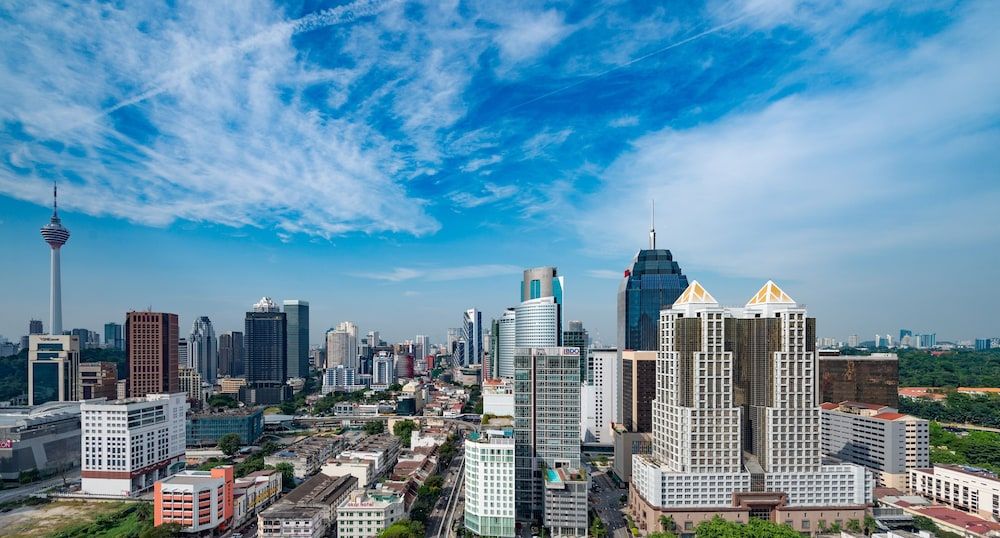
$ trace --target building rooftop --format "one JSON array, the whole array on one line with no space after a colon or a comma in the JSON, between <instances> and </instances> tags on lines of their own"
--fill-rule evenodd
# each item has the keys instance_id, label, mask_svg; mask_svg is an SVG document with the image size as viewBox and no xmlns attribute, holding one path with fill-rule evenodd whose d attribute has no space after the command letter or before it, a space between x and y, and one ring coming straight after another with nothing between
<instances>
[{"instance_id":1,"label":"building rooftop","mask_svg":"<svg viewBox=\"0 0 1000 538\"><path fill-rule=\"evenodd\" d=\"M965 512L942 506L933 506L914 510L920 514L966 530L967 531L979 534L984 535L992 531L1000 531L1000 523L990 521L982 519Z\"/></svg>"},{"instance_id":2,"label":"building rooftop","mask_svg":"<svg viewBox=\"0 0 1000 538\"><path fill-rule=\"evenodd\" d=\"M317 474L301 484L282 498L282 503L301 504L330 504L340 498L357 485L357 478L352 475L347 475L336 477L332 477L322 474Z\"/></svg>"}]
</instances>

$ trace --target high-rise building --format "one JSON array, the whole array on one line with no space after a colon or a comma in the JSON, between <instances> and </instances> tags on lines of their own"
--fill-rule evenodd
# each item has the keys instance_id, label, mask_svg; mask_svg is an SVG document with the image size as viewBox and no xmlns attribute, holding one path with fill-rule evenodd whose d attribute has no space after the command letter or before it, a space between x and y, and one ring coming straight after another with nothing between
<instances>
[{"instance_id":1,"label":"high-rise building","mask_svg":"<svg viewBox=\"0 0 1000 538\"><path fill-rule=\"evenodd\" d=\"M35 320L33 319L29 321L29 335L40 334L44 334L43 322L40 320Z\"/></svg>"},{"instance_id":2,"label":"high-rise building","mask_svg":"<svg viewBox=\"0 0 1000 538\"><path fill-rule=\"evenodd\" d=\"M248 395L243 400L257 404L270 404L282 402L286 396L287 366L287 345L286 316L269 297L263 297L245 316L244 339L246 354L246 376L248 384L247 388L250 392L240 391Z\"/></svg>"},{"instance_id":3,"label":"high-rise building","mask_svg":"<svg viewBox=\"0 0 1000 538\"><path fill-rule=\"evenodd\" d=\"M96 349L100 347L100 335L94 331L82 328L74 328L68 331L64 331L63 334L69 334L78 337L81 349Z\"/></svg>"},{"instance_id":4,"label":"high-rise building","mask_svg":"<svg viewBox=\"0 0 1000 538\"><path fill-rule=\"evenodd\" d=\"M621 422L628 431L635 432L652 432L652 413L653 401L656 395L656 351L623 351L622 356L621 381L621 403L622 407L619 411L622 418Z\"/></svg>"},{"instance_id":5,"label":"high-rise building","mask_svg":"<svg viewBox=\"0 0 1000 538\"><path fill-rule=\"evenodd\" d=\"M192 368L180 368L178 373L179 379L179 391L185 393L188 400L196 402L204 400L204 393L202 383L203 379L200 372L196 369Z\"/></svg>"},{"instance_id":6,"label":"high-rise building","mask_svg":"<svg viewBox=\"0 0 1000 538\"><path fill-rule=\"evenodd\" d=\"M109 322L104 324L104 341L107 348L120 350L124 351L125 348L122 327L122 325L114 322Z\"/></svg>"},{"instance_id":7,"label":"high-rise building","mask_svg":"<svg viewBox=\"0 0 1000 538\"><path fill-rule=\"evenodd\" d=\"M812 532L832 508L839 512L843 521L864 519L866 505L871 501L871 474L862 467L850 464L823 465L820 447L820 409L817 401L815 335L815 319L806 317L806 310L770 280L740 309L723 307L695 280L671 307L660 312L661 340L657 358L657 396L653 403L653 454L634 456L629 507L639 528L658 529L661 516L670 516L680 528L689 528L716 515L741 522L752 516L791 525L798 532Z\"/></svg>"},{"instance_id":8,"label":"high-rise building","mask_svg":"<svg viewBox=\"0 0 1000 538\"><path fill-rule=\"evenodd\" d=\"M483 359L483 339L482 316L480 311L476 309L470 309L463 312L462 337L466 343L464 356L461 359L460 364L465 367L482 364Z\"/></svg>"},{"instance_id":9,"label":"high-rise building","mask_svg":"<svg viewBox=\"0 0 1000 538\"><path fill-rule=\"evenodd\" d=\"M81 493L88 495L130 497L150 489L157 480L163 479L185 468L186 424L185 418L188 407L183 393L160 394L150 393L143 398L109 401L91 401L80 403L82 432Z\"/></svg>"},{"instance_id":10,"label":"high-rise building","mask_svg":"<svg viewBox=\"0 0 1000 538\"><path fill-rule=\"evenodd\" d=\"M518 347L515 351L515 376L514 387L515 409L514 429L515 437L515 463L516 511L518 519L542 519L544 474L546 469L580 469L580 382L579 349L570 347Z\"/></svg>"},{"instance_id":11,"label":"high-rise building","mask_svg":"<svg viewBox=\"0 0 1000 538\"><path fill-rule=\"evenodd\" d=\"M287 369L289 378L307 378L309 374L309 302L302 300L284 300L283 304L286 315L288 336L287 341Z\"/></svg>"},{"instance_id":12,"label":"high-rise building","mask_svg":"<svg viewBox=\"0 0 1000 538\"><path fill-rule=\"evenodd\" d=\"M588 365L586 369L589 377L583 384L581 390L581 442L612 447L612 424L617 416L618 395L617 390L619 386L617 362L618 354L616 349L594 349L587 356Z\"/></svg>"},{"instance_id":13,"label":"high-rise building","mask_svg":"<svg viewBox=\"0 0 1000 538\"><path fill-rule=\"evenodd\" d=\"M447 331L446 343L447 349L447 353L451 354L455 354L457 344L461 337L462 332L463 332L461 328L448 328Z\"/></svg>"},{"instance_id":14,"label":"high-rise building","mask_svg":"<svg viewBox=\"0 0 1000 538\"><path fill-rule=\"evenodd\" d=\"M150 394L172 394L179 391L178 337L179 331L177 314L145 311L131 311L127 313L125 326L128 381L128 393L131 398L140 398Z\"/></svg>"},{"instance_id":15,"label":"high-rise building","mask_svg":"<svg viewBox=\"0 0 1000 538\"><path fill-rule=\"evenodd\" d=\"M188 351L191 357L189 361L191 367L199 373L203 381L214 384L217 378L218 370L217 340L212 323L207 316L201 316L195 320L188 344Z\"/></svg>"},{"instance_id":16,"label":"high-rise building","mask_svg":"<svg viewBox=\"0 0 1000 538\"><path fill-rule=\"evenodd\" d=\"M507 380L513 380L514 374L514 352L516 345L516 308L507 308L501 317L496 321L492 340L496 351L496 371L497 377Z\"/></svg>"},{"instance_id":17,"label":"high-rise building","mask_svg":"<svg viewBox=\"0 0 1000 538\"><path fill-rule=\"evenodd\" d=\"M117 399L117 363L109 362L95 362L81 363L79 367L79 379L77 393L80 400L86 400L98 398L105 398L109 400Z\"/></svg>"},{"instance_id":18,"label":"high-rise building","mask_svg":"<svg viewBox=\"0 0 1000 538\"><path fill-rule=\"evenodd\" d=\"M564 293L565 289L564 278L558 275L557 268L546 266L524 270L521 288L521 302L544 298L551 297L556 305L556 327L558 338L562 338ZM518 347L526 347L519 344Z\"/></svg>"},{"instance_id":19,"label":"high-rise building","mask_svg":"<svg viewBox=\"0 0 1000 538\"><path fill-rule=\"evenodd\" d=\"M983 351L991 349L992 340L989 338L977 338L975 341L975 349L978 351Z\"/></svg>"},{"instance_id":20,"label":"high-rise building","mask_svg":"<svg viewBox=\"0 0 1000 538\"><path fill-rule=\"evenodd\" d=\"M232 377L244 375L244 367L245 353L243 339L243 333L238 331L233 331L219 336L219 373L223 376L232 376Z\"/></svg>"},{"instance_id":21,"label":"high-rise building","mask_svg":"<svg viewBox=\"0 0 1000 538\"><path fill-rule=\"evenodd\" d=\"M481 433L477 432L470 433L465 442L465 527L476 535L503 538L512 538L516 537L515 520L515 484L514 477L515 443L512 430L487 430Z\"/></svg>"},{"instance_id":22,"label":"high-rise building","mask_svg":"<svg viewBox=\"0 0 1000 538\"><path fill-rule=\"evenodd\" d=\"M581 381L592 381L592 372L587 370L588 362L588 354L590 345L589 336L581 321L571 320L567 324L562 336L562 345L569 347L578 347L581 352Z\"/></svg>"},{"instance_id":23,"label":"high-rise building","mask_svg":"<svg viewBox=\"0 0 1000 538\"><path fill-rule=\"evenodd\" d=\"M60 255L62 246L67 242L70 236L70 231L61 224L57 209L57 187L53 185L53 213L48 224L42 227L40 231L43 238L51 249L50 286L50 316L49 331L51 335L62 335L61 272Z\"/></svg>"},{"instance_id":24,"label":"high-rise building","mask_svg":"<svg viewBox=\"0 0 1000 538\"><path fill-rule=\"evenodd\" d=\"M28 405L33 406L54 401L74 401L79 399L78 384L80 353L79 337L71 335L47 335L38 334L29 336L28 361Z\"/></svg>"},{"instance_id":25,"label":"high-rise building","mask_svg":"<svg viewBox=\"0 0 1000 538\"><path fill-rule=\"evenodd\" d=\"M425 358L430 352L430 348L429 339L426 335L416 335L415 340L416 349L415 350L415 357L421 358Z\"/></svg>"},{"instance_id":26,"label":"high-rise building","mask_svg":"<svg viewBox=\"0 0 1000 538\"><path fill-rule=\"evenodd\" d=\"M860 338L857 334L853 334L848 337L848 346L854 348L858 347L860 343Z\"/></svg>"},{"instance_id":27,"label":"high-rise building","mask_svg":"<svg viewBox=\"0 0 1000 538\"><path fill-rule=\"evenodd\" d=\"M913 335L913 331L909 329L900 329L899 332L899 339L901 343L902 343L905 338L914 336Z\"/></svg>"},{"instance_id":28,"label":"high-rise building","mask_svg":"<svg viewBox=\"0 0 1000 538\"><path fill-rule=\"evenodd\" d=\"M874 353L870 355L842 355L836 350L820 350L818 360L818 381L819 399L825 402L862 401L869 403L892 407L896 407L898 403L899 373L898 356L893 353Z\"/></svg>"},{"instance_id":29,"label":"high-rise building","mask_svg":"<svg viewBox=\"0 0 1000 538\"><path fill-rule=\"evenodd\" d=\"M394 363L394 357L386 352L381 352L373 359L372 385L382 390L396 382L396 371Z\"/></svg>"},{"instance_id":30,"label":"high-rise building","mask_svg":"<svg viewBox=\"0 0 1000 538\"><path fill-rule=\"evenodd\" d=\"M178 358L177 360L178 368L194 368L195 366L189 347L188 340L185 338L178 338Z\"/></svg>"},{"instance_id":31,"label":"high-rise building","mask_svg":"<svg viewBox=\"0 0 1000 538\"><path fill-rule=\"evenodd\" d=\"M655 230L651 225L649 249L640 249L626 271L618 289L617 346L618 350L653 351L657 350L659 343L659 329L658 324L661 309L668 308L688 286L688 280L668 249L656 249Z\"/></svg>"},{"instance_id":32,"label":"high-rise building","mask_svg":"<svg viewBox=\"0 0 1000 538\"><path fill-rule=\"evenodd\" d=\"M558 347L561 341L562 334L559 327L560 306L552 296L526 300L515 308L515 348L534 347Z\"/></svg>"},{"instance_id":33,"label":"high-rise building","mask_svg":"<svg viewBox=\"0 0 1000 538\"><path fill-rule=\"evenodd\" d=\"M930 467L929 421L900 413L894 408L882 405L855 402L827 403L821 404L822 432L822 452L841 461L868 467L874 475L877 487L891 487L905 492L907 488L907 469Z\"/></svg>"},{"instance_id":34,"label":"high-rise building","mask_svg":"<svg viewBox=\"0 0 1000 538\"><path fill-rule=\"evenodd\" d=\"M358 357L358 328L356 324L350 321L343 321L333 330L327 332L327 367L331 368L340 364L357 370L360 365ZM372 335L370 333L370 338L377 338L377 332Z\"/></svg>"}]
</instances>

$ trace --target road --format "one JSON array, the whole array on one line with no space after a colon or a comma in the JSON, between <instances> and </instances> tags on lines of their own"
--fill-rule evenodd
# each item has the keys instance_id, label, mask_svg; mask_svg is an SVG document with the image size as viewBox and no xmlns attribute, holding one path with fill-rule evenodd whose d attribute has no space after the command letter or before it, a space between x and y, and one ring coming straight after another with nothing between
<instances>
[{"instance_id":1,"label":"road","mask_svg":"<svg viewBox=\"0 0 1000 538\"><path fill-rule=\"evenodd\" d=\"M453 505L452 500L457 496L464 484L464 457L463 450L459 449L445 473L441 493L435 506L428 517L426 528L427 536L436 536L443 535L442 531L450 529L451 519L447 517L450 512L449 508Z\"/></svg>"},{"instance_id":2,"label":"road","mask_svg":"<svg viewBox=\"0 0 1000 538\"><path fill-rule=\"evenodd\" d=\"M622 495L627 495L627 490L618 488L605 470L596 470L590 474L592 475L590 496L591 505L610 532L610 536L621 538L629 535L622 510L623 506L620 500Z\"/></svg>"},{"instance_id":3,"label":"road","mask_svg":"<svg viewBox=\"0 0 1000 538\"><path fill-rule=\"evenodd\" d=\"M984 431L996 433L1000 433L1000 428L994 428L976 425L972 424L968 424L950 423L943 422L939 424L943 427L966 430L971 430Z\"/></svg>"},{"instance_id":4,"label":"road","mask_svg":"<svg viewBox=\"0 0 1000 538\"><path fill-rule=\"evenodd\" d=\"M0 502L4 502L13 500L41 492L51 487L63 485L63 479L60 475L55 477L19 487L14 489L5 489L0 492ZM71 483L79 481L80 477L80 473L78 469L66 473L66 482Z\"/></svg>"}]
</instances>

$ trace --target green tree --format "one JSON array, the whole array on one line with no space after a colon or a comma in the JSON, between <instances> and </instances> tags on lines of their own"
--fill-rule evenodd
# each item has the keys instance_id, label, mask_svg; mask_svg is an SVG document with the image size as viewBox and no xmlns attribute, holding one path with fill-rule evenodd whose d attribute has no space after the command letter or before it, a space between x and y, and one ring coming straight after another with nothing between
<instances>
[{"instance_id":1,"label":"green tree","mask_svg":"<svg viewBox=\"0 0 1000 538\"><path fill-rule=\"evenodd\" d=\"M409 447L412 433L417 428L417 424L412 420L406 419L408 420L397 421L393 427L393 432L400 440L403 447Z\"/></svg>"},{"instance_id":2,"label":"green tree","mask_svg":"<svg viewBox=\"0 0 1000 538\"><path fill-rule=\"evenodd\" d=\"M862 523L857 519L852 519L847 522L847 527L848 531L856 533L860 533L862 530Z\"/></svg>"},{"instance_id":3,"label":"green tree","mask_svg":"<svg viewBox=\"0 0 1000 538\"><path fill-rule=\"evenodd\" d=\"M210 407L217 408L235 408L239 406L238 401L228 394L214 394L206 401Z\"/></svg>"},{"instance_id":4,"label":"green tree","mask_svg":"<svg viewBox=\"0 0 1000 538\"><path fill-rule=\"evenodd\" d=\"M664 531L674 531L676 526L675 522L672 516L668 515L661 515L659 520L661 527Z\"/></svg>"},{"instance_id":5,"label":"green tree","mask_svg":"<svg viewBox=\"0 0 1000 538\"><path fill-rule=\"evenodd\" d=\"M293 465L289 463L280 463L274 466L276 470L282 473L282 485L283 489L293 489L296 485Z\"/></svg>"},{"instance_id":6,"label":"green tree","mask_svg":"<svg viewBox=\"0 0 1000 538\"><path fill-rule=\"evenodd\" d=\"M235 433L226 433L218 440L218 448L227 456L232 457L240 450L241 442L240 436Z\"/></svg>"},{"instance_id":7,"label":"green tree","mask_svg":"<svg viewBox=\"0 0 1000 538\"><path fill-rule=\"evenodd\" d=\"M425 535L424 526L420 522L404 519L395 522L378 534L378 538L423 538Z\"/></svg>"},{"instance_id":8,"label":"green tree","mask_svg":"<svg viewBox=\"0 0 1000 538\"><path fill-rule=\"evenodd\" d=\"M799 534L787 525L781 525L768 521L757 519L751 519L749 523L743 524L725 520L718 516L710 520L698 524L695 529L696 538L800 538Z\"/></svg>"},{"instance_id":9,"label":"green tree","mask_svg":"<svg viewBox=\"0 0 1000 538\"><path fill-rule=\"evenodd\" d=\"M138 534L138 538L171 538L180 536L182 527L180 524L174 523L170 523L157 526L151 526L143 528Z\"/></svg>"},{"instance_id":10,"label":"green tree","mask_svg":"<svg viewBox=\"0 0 1000 538\"><path fill-rule=\"evenodd\" d=\"M374 435L383 433L385 430L385 422L376 420L366 422L364 426L364 432L369 435Z\"/></svg>"}]
</instances>

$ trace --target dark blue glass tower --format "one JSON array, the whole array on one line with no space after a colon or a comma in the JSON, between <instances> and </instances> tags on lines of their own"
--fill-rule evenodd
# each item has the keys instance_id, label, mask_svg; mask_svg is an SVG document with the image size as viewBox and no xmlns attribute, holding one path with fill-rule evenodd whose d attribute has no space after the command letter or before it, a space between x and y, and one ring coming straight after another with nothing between
<instances>
[{"instance_id":1,"label":"dark blue glass tower","mask_svg":"<svg viewBox=\"0 0 1000 538\"><path fill-rule=\"evenodd\" d=\"M688 285L688 280L672 257L670 250L653 248L640 250L625 273L618 292L618 347L619 351L630 350L650 350L654 351L658 349L658 323L660 310L673 304Z\"/></svg>"}]
</instances>

